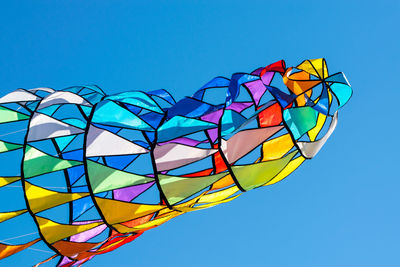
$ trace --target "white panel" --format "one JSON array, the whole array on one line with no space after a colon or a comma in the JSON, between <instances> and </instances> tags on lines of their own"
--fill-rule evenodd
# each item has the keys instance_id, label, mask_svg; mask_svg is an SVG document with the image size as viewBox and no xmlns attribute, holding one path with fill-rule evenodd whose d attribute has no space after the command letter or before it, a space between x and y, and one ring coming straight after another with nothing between
<instances>
[{"instance_id":1,"label":"white panel","mask_svg":"<svg viewBox=\"0 0 400 267\"><path fill-rule=\"evenodd\" d=\"M37 96L22 89L18 89L0 98L0 104L8 103L23 102L33 101L41 99L41 98Z\"/></svg>"},{"instance_id":2,"label":"white panel","mask_svg":"<svg viewBox=\"0 0 400 267\"><path fill-rule=\"evenodd\" d=\"M71 92L65 92L60 91L51 94L45 97L41 102L38 108L38 110L50 106L58 104L76 104L88 106L92 106L91 104L87 102L84 98Z\"/></svg>"},{"instance_id":3,"label":"white panel","mask_svg":"<svg viewBox=\"0 0 400 267\"><path fill-rule=\"evenodd\" d=\"M154 150L154 155L158 171L168 170L180 167L185 165L202 159L217 152L217 149L206 149L198 148L180 144L173 143L169 143L161 146L156 146Z\"/></svg>"},{"instance_id":4,"label":"white panel","mask_svg":"<svg viewBox=\"0 0 400 267\"><path fill-rule=\"evenodd\" d=\"M314 142L297 142L297 144L300 149L303 156L307 158L312 158L316 155L326 142L335 129L337 124L338 118L338 113L336 112L333 117L328 130L326 134L319 140Z\"/></svg>"},{"instance_id":5,"label":"white panel","mask_svg":"<svg viewBox=\"0 0 400 267\"><path fill-rule=\"evenodd\" d=\"M147 149L129 141L117 135L105 130L95 127L91 125L88 132L87 139L86 157L101 156L122 155L141 154L149 152Z\"/></svg>"},{"instance_id":6,"label":"white panel","mask_svg":"<svg viewBox=\"0 0 400 267\"><path fill-rule=\"evenodd\" d=\"M67 136L69 135L83 133L84 130L57 120L51 117L44 114L39 113L35 113L32 118L29 127L28 139L27 140L28 142L63 136Z\"/></svg>"}]
</instances>

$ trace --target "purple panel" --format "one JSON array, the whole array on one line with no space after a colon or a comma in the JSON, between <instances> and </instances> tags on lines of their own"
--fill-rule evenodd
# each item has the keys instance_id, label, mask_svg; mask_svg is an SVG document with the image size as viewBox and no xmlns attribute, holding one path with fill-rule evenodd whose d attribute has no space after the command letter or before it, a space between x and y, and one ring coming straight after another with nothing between
<instances>
[{"instance_id":1,"label":"purple panel","mask_svg":"<svg viewBox=\"0 0 400 267\"><path fill-rule=\"evenodd\" d=\"M138 185L137 185L119 189L113 190L114 198L115 200L119 200L129 202L140 194L142 193L154 184L156 182L152 182L144 184Z\"/></svg>"},{"instance_id":2,"label":"purple panel","mask_svg":"<svg viewBox=\"0 0 400 267\"><path fill-rule=\"evenodd\" d=\"M92 223L97 222L102 222L102 220L100 219L98 220L82 221L78 221L71 223L74 225L83 225Z\"/></svg>"},{"instance_id":3,"label":"purple panel","mask_svg":"<svg viewBox=\"0 0 400 267\"><path fill-rule=\"evenodd\" d=\"M254 103L251 102L235 102L233 103L225 109L229 110L227 109L233 110L239 113L243 111L245 109L249 107Z\"/></svg>"},{"instance_id":4,"label":"purple panel","mask_svg":"<svg viewBox=\"0 0 400 267\"><path fill-rule=\"evenodd\" d=\"M261 78L262 82L266 85L270 85L271 82L275 73L273 72L266 72Z\"/></svg>"},{"instance_id":5,"label":"purple panel","mask_svg":"<svg viewBox=\"0 0 400 267\"><path fill-rule=\"evenodd\" d=\"M221 109L214 112L208 114L201 117L201 120L213 123L218 123L222 115L223 109Z\"/></svg>"},{"instance_id":6,"label":"purple panel","mask_svg":"<svg viewBox=\"0 0 400 267\"><path fill-rule=\"evenodd\" d=\"M207 130L208 135L209 135L211 140L212 140L213 143L217 140L218 136L218 129L210 129L212 130Z\"/></svg>"},{"instance_id":7,"label":"purple panel","mask_svg":"<svg viewBox=\"0 0 400 267\"><path fill-rule=\"evenodd\" d=\"M245 84L249 89L250 93L251 93L256 105L258 105L261 98L264 93L265 93L266 89L265 85L264 84L261 80L254 80L256 81L249 82Z\"/></svg>"},{"instance_id":8,"label":"purple panel","mask_svg":"<svg viewBox=\"0 0 400 267\"><path fill-rule=\"evenodd\" d=\"M202 120L205 121L215 123L217 124L219 121L223 113L223 109L221 109L216 111L201 117ZM215 142L217 140L218 136L218 129L216 128L212 129L207 130L207 132L213 142Z\"/></svg>"},{"instance_id":9,"label":"purple panel","mask_svg":"<svg viewBox=\"0 0 400 267\"><path fill-rule=\"evenodd\" d=\"M71 236L70 241L75 242L85 242L90 239L98 235L104 231L107 227L107 225L103 224L94 228L83 232L75 235ZM75 224L77 223L72 223Z\"/></svg>"},{"instance_id":10,"label":"purple panel","mask_svg":"<svg viewBox=\"0 0 400 267\"><path fill-rule=\"evenodd\" d=\"M62 259L62 260L58 266L62 266L72 262L73 261L68 258L69 257L64 256Z\"/></svg>"},{"instance_id":11,"label":"purple panel","mask_svg":"<svg viewBox=\"0 0 400 267\"><path fill-rule=\"evenodd\" d=\"M162 142L158 144L160 145L164 145L168 143L175 143L187 145L192 146L197 146L197 145L202 142L196 140L184 137L179 137L181 138L174 139L166 142Z\"/></svg>"}]
</instances>

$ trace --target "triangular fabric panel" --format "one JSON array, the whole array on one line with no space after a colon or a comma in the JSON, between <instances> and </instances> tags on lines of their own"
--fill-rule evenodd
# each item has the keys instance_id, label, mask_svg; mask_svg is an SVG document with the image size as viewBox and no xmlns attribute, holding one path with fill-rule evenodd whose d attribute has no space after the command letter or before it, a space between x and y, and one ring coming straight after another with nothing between
<instances>
[{"instance_id":1,"label":"triangular fabric panel","mask_svg":"<svg viewBox=\"0 0 400 267\"><path fill-rule=\"evenodd\" d=\"M19 144L7 143L9 142L0 141L0 153L14 150L18 149L22 147L23 146Z\"/></svg>"},{"instance_id":2,"label":"triangular fabric panel","mask_svg":"<svg viewBox=\"0 0 400 267\"><path fill-rule=\"evenodd\" d=\"M84 132L84 130L57 120L51 117L44 114L39 113L35 113L32 118L30 123L27 141L29 142L34 141L52 138L56 137L65 136L82 133Z\"/></svg>"},{"instance_id":3,"label":"triangular fabric panel","mask_svg":"<svg viewBox=\"0 0 400 267\"><path fill-rule=\"evenodd\" d=\"M175 116L163 124L158 130L158 142L162 142L174 139L178 137L204 130L217 127L217 125L212 123L207 122L190 118L179 116Z\"/></svg>"},{"instance_id":4,"label":"triangular fabric panel","mask_svg":"<svg viewBox=\"0 0 400 267\"><path fill-rule=\"evenodd\" d=\"M93 116L92 121L93 123L97 123L102 124L119 127L133 129L137 130L154 131L152 127L142 120L137 116L126 109L111 101L107 101L99 104L96 109Z\"/></svg>"},{"instance_id":5,"label":"triangular fabric panel","mask_svg":"<svg viewBox=\"0 0 400 267\"><path fill-rule=\"evenodd\" d=\"M137 91L132 91L134 92L126 92L120 93L116 95L110 96L105 99L110 100L114 100L118 101L132 105L162 114L163 112L153 99L151 98L145 93Z\"/></svg>"},{"instance_id":6,"label":"triangular fabric panel","mask_svg":"<svg viewBox=\"0 0 400 267\"><path fill-rule=\"evenodd\" d=\"M283 128L283 126L275 126L273 127L245 130L237 133L230 138L226 141L222 139L222 143L221 147L229 163L232 163L244 156L266 140L273 135Z\"/></svg>"},{"instance_id":7,"label":"triangular fabric panel","mask_svg":"<svg viewBox=\"0 0 400 267\"><path fill-rule=\"evenodd\" d=\"M97 243L76 242L64 241L66 240L60 240L53 244L53 247L63 255L68 257L75 258L79 253L88 251L93 248L102 243L103 242Z\"/></svg>"},{"instance_id":8,"label":"triangular fabric panel","mask_svg":"<svg viewBox=\"0 0 400 267\"><path fill-rule=\"evenodd\" d=\"M21 177L0 177L0 187L2 187L12 183L21 179Z\"/></svg>"},{"instance_id":9,"label":"triangular fabric panel","mask_svg":"<svg viewBox=\"0 0 400 267\"><path fill-rule=\"evenodd\" d=\"M81 225L70 225L60 224L50 220L42 217L36 216L36 219L40 229L41 233L45 239L50 244L63 239L71 236L91 229L104 223L102 222L98 222Z\"/></svg>"},{"instance_id":10,"label":"triangular fabric panel","mask_svg":"<svg viewBox=\"0 0 400 267\"><path fill-rule=\"evenodd\" d=\"M33 245L41 240L40 238L37 239L32 241L25 244L19 245L8 245L0 243L0 259L4 259L5 258L21 251Z\"/></svg>"},{"instance_id":11,"label":"triangular fabric panel","mask_svg":"<svg viewBox=\"0 0 400 267\"><path fill-rule=\"evenodd\" d=\"M38 110L54 105L61 104L74 104L87 106L91 106L91 104L87 102L84 98L71 92L63 91L59 91L61 92L56 92L49 95L44 98L41 102L38 108Z\"/></svg>"},{"instance_id":12,"label":"triangular fabric panel","mask_svg":"<svg viewBox=\"0 0 400 267\"><path fill-rule=\"evenodd\" d=\"M317 59L313 59L304 61L299 65L296 68L307 72L321 79L323 79L328 76L328 72L326 64L325 59L321 58Z\"/></svg>"},{"instance_id":13,"label":"triangular fabric panel","mask_svg":"<svg viewBox=\"0 0 400 267\"><path fill-rule=\"evenodd\" d=\"M259 163L250 165L242 166L233 166L232 170L239 183L245 190L249 190L263 185L269 181L281 171L298 152L294 151L281 159Z\"/></svg>"},{"instance_id":14,"label":"triangular fabric panel","mask_svg":"<svg viewBox=\"0 0 400 267\"><path fill-rule=\"evenodd\" d=\"M297 168L305 161L305 158L302 156L300 156L295 159L291 160L282 171L267 183L263 186L274 184L284 179L285 178Z\"/></svg>"},{"instance_id":15,"label":"triangular fabric panel","mask_svg":"<svg viewBox=\"0 0 400 267\"><path fill-rule=\"evenodd\" d=\"M181 213L177 212L171 215L159 218L157 218L147 222L145 222L136 226L131 227L127 227L121 224L119 224L115 225L115 228L119 231L123 233L126 233L134 231L140 231L147 230L151 228L153 228L162 224L179 215L181 215Z\"/></svg>"},{"instance_id":16,"label":"triangular fabric panel","mask_svg":"<svg viewBox=\"0 0 400 267\"><path fill-rule=\"evenodd\" d=\"M148 150L142 147L119 136L108 131L90 125L89 131L87 137L87 146L86 155L87 157L102 156L123 155L140 154L148 152Z\"/></svg>"},{"instance_id":17,"label":"triangular fabric panel","mask_svg":"<svg viewBox=\"0 0 400 267\"><path fill-rule=\"evenodd\" d=\"M310 141L315 141L315 140L323 127L327 118L327 116L321 113L319 113L318 116L316 126L310 130L309 130L307 134L308 134Z\"/></svg>"},{"instance_id":18,"label":"triangular fabric panel","mask_svg":"<svg viewBox=\"0 0 400 267\"><path fill-rule=\"evenodd\" d=\"M189 177L191 178L163 175L158 175L158 176L162 190L168 201L171 205L175 204L196 193L209 186L227 174L225 173L221 173L215 175L199 177Z\"/></svg>"},{"instance_id":19,"label":"triangular fabric panel","mask_svg":"<svg viewBox=\"0 0 400 267\"><path fill-rule=\"evenodd\" d=\"M231 196L239 191L239 188L236 186L232 186L232 187L214 193L203 195L205 196L200 197L199 201L196 202L198 203L213 203L221 201Z\"/></svg>"},{"instance_id":20,"label":"triangular fabric panel","mask_svg":"<svg viewBox=\"0 0 400 267\"><path fill-rule=\"evenodd\" d=\"M65 160L51 156L50 156L35 148L27 145L26 149L23 168L24 172L25 178L29 178L43 174L57 171L69 168L73 166L81 165L82 162L71 160Z\"/></svg>"},{"instance_id":21,"label":"triangular fabric panel","mask_svg":"<svg viewBox=\"0 0 400 267\"><path fill-rule=\"evenodd\" d=\"M29 203L29 206L33 213L37 213L44 210L63 204L67 203L72 201L89 195L89 193L65 193L53 191L37 186L25 181L25 190L27 199Z\"/></svg>"},{"instance_id":22,"label":"triangular fabric panel","mask_svg":"<svg viewBox=\"0 0 400 267\"><path fill-rule=\"evenodd\" d=\"M316 126L318 112L308 106L300 107L292 108L284 110L283 115L284 119L291 131L293 135L294 139L299 139L302 135Z\"/></svg>"},{"instance_id":23,"label":"triangular fabric panel","mask_svg":"<svg viewBox=\"0 0 400 267\"><path fill-rule=\"evenodd\" d=\"M8 212L1 212L0 215L0 222L3 222L10 219L18 216L25 213L26 212L28 211L25 209L23 210Z\"/></svg>"},{"instance_id":24,"label":"triangular fabric panel","mask_svg":"<svg viewBox=\"0 0 400 267\"><path fill-rule=\"evenodd\" d=\"M108 199L96 197L95 199L102 213L108 224L114 224L131 220L147 215L151 214L165 208L165 206L159 205L150 205L130 203Z\"/></svg>"},{"instance_id":25,"label":"triangular fabric panel","mask_svg":"<svg viewBox=\"0 0 400 267\"><path fill-rule=\"evenodd\" d=\"M179 167L195 162L213 154L217 152L217 149L205 149L188 146L180 144L170 143L160 146L156 146L154 150L154 155L157 166L158 171L170 170Z\"/></svg>"},{"instance_id":26,"label":"triangular fabric panel","mask_svg":"<svg viewBox=\"0 0 400 267\"><path fill-rule=\"evenodd\" d=\"M284 156L294 145L293 141L290 135L289 134L285 134L283 135L278 137L267 141L267 142L263 143L263 156L262 161L266 161L278 159Z\"/></svg>"},{"instance_id":27,"label":"triangular fabric panel","mask_svg":"<svg viewBox=\"0 0 400 267\"><path fill-rule=\"evenodd\" d=\"M8 103L23 102L33 101L41 99L41 98L27 91L20 89L18 89L0 98L0 104Z\"/></svg>"},{"instance_id":28,"label":"triangular fabric panel","mask_svg":"<svg viewBox=\"0 0 400 267\"><path fill-rule=\"evenodd\" d=\"M129 202L145 191L153 185L154 185L155 181L149 183L132 186L114 190L113 195L114 199Z\"/></svg>"},{"instance_id":29,"label":"triangular fabric panel","mask_svg":"<svg viewBox=\"0 0 400 267\"><path fill-rule=\"evenodd\" d=\"M93 107L82 106L81 107L81 108L86 115L88 118L91 112L92 108Z\"/></svg>"},{"instance_id":30,"label":"triangular fabric panel","mask_svg":"<svg viewBox=\"0 0 400 267\"><path fill-rule=\"evenodd\" d=\"M72 135L68 136L64 136L55 138L55 140L60 150L63 151L76 136L77 135Z\"/></svg>"},{"instance_id":31,"label":"triangular fabric panel","mask_svg":"<svg viewBox=\"0 0 400 267\"><path fill-rule=\"evenodd\" d=\"M29 119L29 116L26 115L9 109L4 107L0 106L0 124L3 123L12 122L16 121L25 120Z\"/></svg>"},{"instance_id":32,"label":"triangular fabric panel","mask_svg":"<svg viewBox=\"0 0 400 267\"><path fill-rule=\"evenodd\" d=\"M87 160L88 175L90 181L90 185L94 193L98 193L116 189L135 185L142 184L154 181L154 178L139 175L118 170L117 170L89 160Z\"/></svg>"}]
</instances>

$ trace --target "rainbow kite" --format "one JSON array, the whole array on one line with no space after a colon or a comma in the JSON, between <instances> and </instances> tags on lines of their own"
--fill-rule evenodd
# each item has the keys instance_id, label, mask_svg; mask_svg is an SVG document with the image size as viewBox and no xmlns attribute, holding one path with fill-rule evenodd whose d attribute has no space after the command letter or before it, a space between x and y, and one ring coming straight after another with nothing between
<instances>
[{"instance_id":1,"label":"rainbow kite","mask_svg":"<svg viewBox=\"0 0 400 267\"><path fill-rule=\"evenodd\" d=\"M8 235L23 236L23 241L10 238L0 242L0 260L25 249L46 245L55 254L41 263L59 257L58 266L77 266L97 255L109 252L141 235L144 231L158 226L177 216L191 211L204 209L233 200L244 192L280 181L292 172L303 162L314 157L335 129L338 119L337 110L350 99L352 91L343 72L329 75L325 59L306 60L296 67L287 68L282 60L249 73L234 73L231 78L217 77L207 83L191 96L176 102L166 90L125 92L108 96L97 86L77 86L58 91L49 88L19 89L0 98L0 187L3 193L7 190L15 190L15 200L1 202L0 223L10 225ZM34 233L24 235L11 227L13 220L23 220L36 224ZM278 89L276 83L283 83L288 88Z\"/></svg>"}]
</instances>

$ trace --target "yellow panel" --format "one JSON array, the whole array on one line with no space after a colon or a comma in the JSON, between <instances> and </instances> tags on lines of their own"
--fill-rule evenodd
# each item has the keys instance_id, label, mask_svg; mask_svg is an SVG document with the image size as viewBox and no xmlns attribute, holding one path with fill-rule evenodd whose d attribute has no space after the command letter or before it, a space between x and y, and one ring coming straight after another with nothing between
<instances>
[{"instance_id":1,"label":"yellow panel","mask_svg":"<svg viewBox=\"0 0 400 267\"><path fill-rule=\"evenodd\" d=\"M221 189L229 186L233 184L234 184L234 182L230 174L228 174L219 180L215 182L212 186L211 190Z\"/></svg>"},{"instance_id":2,"label":"yellow panel","mask_svg":"<svg viewBox=\"0 0 400 267\"><path fill-rule=\"evenodd\" d=\"M239 196L240 196L240 194L233 197L220 201L208 204L203 205L196 207L185 207L181 209L184 212L188 212L192 211L205 209L208 208L224 203L231 201Z\"/></svg>"},{"instance_id":3,"label":"yellow panel","mask_svg":"<svg viewBox=\"0 0 400 267\"><path fill-rule=\"evenodd\" d=\"M36 216L36 219L39 225L40 230L43 236L47 242L52 243L82 232L86 231L103 224L103 222L98 222L82 225L70 225L60 224L50 220L42 217Z\"/></svg>"},{"instance_id":4,"label":"yellow panel","mask_svg":"<svg viewBox=\"0 0 400 267\"><path fill-rule=\"evenodd\" d=\"M226 189L213 193L202 196L198 202L199 203L211 203L218 202L225 199L239 191L238 187L237 186L233 186L233 187Z\"/></svg>"},{"instance_id":5,"label":"yellow panel","mask_svg":"<svg viewBox=\"0 0 400 267\"><path fill-rule=\"evenodd\" d=\"M9 219L13 218L22 214L28 211L25 209L23 210L8 212L6 212L0 213L0 222L3 222Z\"/></svg>"},{"instance_id":6,"label":"yellow panel","mask_svg":"<svg viewBox=\"0 0 400 267\"><path fill-rule=\"evenodd\" d=\"M154 205L138 204L119 201L115 200L96 197L95 199L104 217L108 224L115 224L128 221L145 216L146 215L153 213L166 208L166 206L160 205Z\"/></svg>"},{"instance_id":7,"label":"yellow panel","mask_svg":"<svg viewBox=\"0 0 400 267\"><path fill-rule=\"evenodd\" d=\"M292 140L289 134L286 134L279 137L270 140L264 143L262 147L263 149L263 157L262 161L266 161L279 159L283 157L294 145Z\"/></svg>"},{"instance_id":8,"label":"yellow panel","mask_svg":"<svg viewBox=\"0 0 400 267\"><path fill-rule=\"evenodd\" d=\"M89 195L89 193L64 193L48 190L34 185L30 183L25 181L25 190L29 205L33 213L37 213L44 210L63 204L76 200Z\"/></svg>"},{"instance_id":9,"label":"yellow panel","mask_svg":"<svg viewBox=\"0 0 400 267\"><path fill-rule=\"evenodd\" d=\"M310 141L315 141L316 138L319 133L323 127L327 116L321 113L318 114L317 122L316 126L312 129L308 131L308 135L310 139Z\"/></svg>"},{"instance_id":10,"label":"yellow panel","mask_svg":"<svg viewBox=\"0 0 400 267\"><path fill-rule=\"evenodd\" d=\"M198 200L201 197L205 194L209 192L209 190L202 193L198 196L194 198L182 203L178 205L175 205L171 208L173 208L173 210L169 209L166 209L160 210L158 214L157 213L157 217L165 216L173 211L182 212L181 209L185 207L190 207L194 205Z\"/></svg>"},{"instance_id":11,"label":"yellow panel","mask_svg":"<svg viewBox=\"0 0 400 267\"><path fill-rule=\"evenodd\" d=\"M6 185L10 184L21 179L20 177L0 177L0 187L2 187Z\"/></svg>"},{"instance_id":12,"label":"yellow panel","mask_svg":"<svg viewBox=\"0 0 400 267\"><path fill-rule=\"evenodd\" d=\"M325 60L322 58L318 58L320 59L314 59L306 60L296 67L298 69L303 70L313 75L321 78L322 79L326 77L328 77L328 72Z\"/></svg>"},{"instance_id":13,"label":"yellow panel","mask_svg":"<svg viewBox=\"0 0 400 267\"><path fill-rule=\"evenodd\" d=\"M291 173L304 162L305 158L301 156L299 156L299 157L293 160L275 177L270 181L263 186L274 184L282 180L286 177Z\"/></svg>"}]
</instances>

